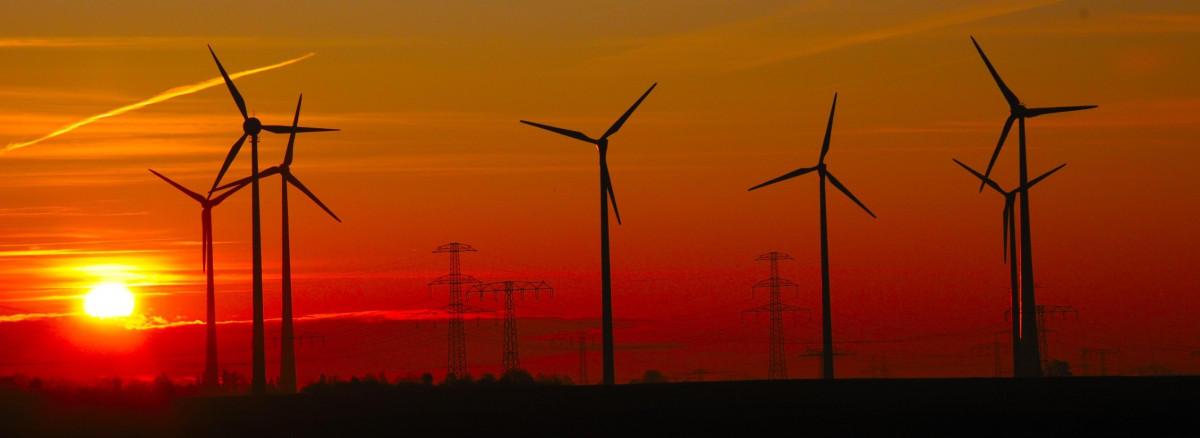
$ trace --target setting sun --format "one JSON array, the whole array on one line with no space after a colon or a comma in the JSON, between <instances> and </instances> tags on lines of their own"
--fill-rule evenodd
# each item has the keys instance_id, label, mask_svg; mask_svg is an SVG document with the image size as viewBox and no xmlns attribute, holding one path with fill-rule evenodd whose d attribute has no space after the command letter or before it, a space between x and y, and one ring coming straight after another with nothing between
<instances>
[{"instance_id":1,"label":"setting sun","mask_svg":"<svg viewBox=\"0 0 1200 438\"><path fill-rule=\"evenodd\" d=\"M134 295L125 285L118 283L103 283L94 287L84 298L84 310L88 315L100 318L129 316L132 312L134 307Z\"/></svg>"}]
</instances>

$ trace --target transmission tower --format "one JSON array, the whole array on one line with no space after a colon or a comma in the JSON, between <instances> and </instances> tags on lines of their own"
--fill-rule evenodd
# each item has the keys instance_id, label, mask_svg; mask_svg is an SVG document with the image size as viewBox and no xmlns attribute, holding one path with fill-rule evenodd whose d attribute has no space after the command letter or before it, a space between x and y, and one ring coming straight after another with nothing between
<instances>
[{"instance_id":1,"label":"transmission tower","mask_svg":"<svg viewBox=\"0 0 1200 438\"><path fill-rule=\"evenodd\" d=\"M1046 320L1048 315L1052 320L1055 315L1059 315L1065 320L1068 315L1073 315L1078 319L1078 311L1071 306L1051 305L1039 305L1035 306L1038 337L1038 350L1044 375L1051 362L1048 353L1048 348L1046 324ZM1006 320L1011 317L1011 309L1005 312Z\"/></svg>"},{"instance_id":2,"label":"transmission tower","mask_svg":"<svg viewBox=\"0 0 1200 438\"><path fill-rule=\"evenodd\" d=\"M478 292L481 302L486 292L491 292L497 300L500 294L504 295L505 304L504 323L504 346L502 358L502 375L514 370L520 369L520 362L518 353L515 304L514 292L519 292L522 301L527 291L533 292L535 300L539 297L541 292L548 292L553 299L553 289L543 281L538 282L520 281L505 281L500 282L473 285L468 291L467 297L468 301L470 292Z\"/></svg>"},{"instance_id":3,"label":"transmission tower","mask_svg":"<svg viewBox=\"0 0 1200 438\"><path fill-rule=\"evenodd\" d=\"M476 278L461 273L460 252L477 252L470 245L453 242L438 247L433 253L449 253L450 261L450 271L448 275L442 276L429 283L431 298L434 287L438 285L447 285L449 290L449 304L441 310L448 314L449 333L448 338L448 357L447 374L460 378L467 376L466 361L466 350L464 314L490 312L485 309L475 308L464 304L463 285L481 283Z\"/></svg>"},{"instance_id":4,"label":"transmission tower","mask_svg":"<svg viewBox=\"0 0 1200 438\"><path fill-rule=\"evenodd\" d=\"M860 375L866 375L872 378L881 378L885 379L890 378L890 374L888 370L886 352L882 351L879 353L881 354L870 356L872 360L872 365L865 369Z\"/></svg>"},{"instance_id":5,"label":"transmission tower","mask_svg":"<svg viewBox=\"0 0 1200 438\"><path fill-rule=\"evenodd\" d=\"M1081 367L1086 371L1088 370L1088 364L1089 356L1093 356L1097 357L1100 365L1100 369L1099 376L1106 376L1106 360L1108 356L1120 355L1122 351L1115 349L1090 349L1084 348L1082 351L1082 363Z\"/></svg>"},{"instance_id":6,"label":"transmission tower","mask_svg":"<svg viewBox=\"0 0 1200 438\"><path fill-rule=\"evenodd\" d=\"M972 347L972 355L983 355L992 354L994 357L994 368L993 377L1002 377L1004 374L1004 362L1005 354L1011 350L1011 346L1002 342L997 338L993 343L977 344ZM1004 333L1007 334L1006 330Z\"/></svg>"},{"instance_id":7,"label":"transmission tower","mask_svg":"<svg viewBox=\"0 0 1200 438\"><path fill-rule=\"evenodd\" d=\"M769 362L768 379L787 379L787 372L782 317L783 312L792 312L794 316L797 311L810 312L808 309L782 304L781 297L783 289L788 289L794 292L798 290L798 285L790 280L779 278L779 261L793 259L790 255L777 252L771 252L758 256L755 260L770 262L770 277L752 286L752 292L764 288L768 289L770 300L768 304L742 311L743 318L746 313L768 313L770 319L769 340Z\"/></svg>"},{"instance_id":8,"label":"transmission tower","mask_svg":"<svg viewBox=\"0 0 1200 438\"><path fill-rule=\"evenodd\" d=\"M813 348L809 347L799 356L804 357L813 357L824 358L824 349L818 348ZM851 356L856 354L854 352L842 350L835 348L833 352L830 356ZM818 379L824 379L824 366L818 366Z\"/></svg>"},{"instance_id":9,"label":"transmission tower","mask_svg":"<svg viewBox=\"0 0 1200 438\"><path fill-rule=\"evenodd\" d=\"M552 339L559 341L562 346L573 344L578 347L579 363L579 379L578 383L581 385L588 385L587 360L587 346L589 342L594 345L600 337L597 334L584 331L569 333L556 336Z\"/></svg>"}]
</instances>

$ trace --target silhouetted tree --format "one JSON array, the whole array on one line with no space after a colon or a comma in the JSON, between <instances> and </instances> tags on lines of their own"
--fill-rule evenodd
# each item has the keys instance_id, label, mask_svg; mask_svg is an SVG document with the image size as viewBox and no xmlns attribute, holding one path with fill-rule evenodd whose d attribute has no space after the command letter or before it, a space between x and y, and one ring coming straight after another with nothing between
<instances>
[{"instance_id":1,"label":"silhouetted tree","mask_svg":"<svg viewBox=\"0 0 1200 438\"><path fill-rule=\"evenodd\" d=\"M633 384L648 383L666 383L669 381L660 371L656 370L647 370L641 379L634 379L629 382Z\"/></svg>"},{"instance_id":2,"label":"silhouetted tree","mask_svg":"<svg viewBox=\"0 0 1200 438\"><path fill-rule=\"evenodd\" d=\"M554 374L546 375L539 372L536 376L536 383L539 385L558 386L565 385L570 385L574 383L569 376Z\"/></svg>"},{"instance_id":3,"label":"silhouetted tree","mask_svg":"<svg viewBox=\"0 0 1200 438\"><path fill-rule=\"evenodd\" d=\"M175 391L175 386L171 379L163 372L154 379L153 385L154 391L157 395L168 398L174 395Z\"/></svg>"},{"instance_id":4,"label":"silhouetted tree","mask_svg":"<svg viewBox=\"0 0 1200 438\"><path fill-rule=\"evenodd\" d=\"M521 369L513 369L505 372L502 376L500 380L503 384L510 386L531 386L537 383L532 375L528 371Z\"/></svg>"},{"instance_id":5,"label":"silhouetted tree","mask_svg":"<svg viewBox=\"0 0 1200 438\"><path fill-rule=\"evenodd\" d=\"M1052 360L1045 371L1046 377L1066 377L1073 376L1068 362L1060 360Z\"/></svg>"}]
</instances>

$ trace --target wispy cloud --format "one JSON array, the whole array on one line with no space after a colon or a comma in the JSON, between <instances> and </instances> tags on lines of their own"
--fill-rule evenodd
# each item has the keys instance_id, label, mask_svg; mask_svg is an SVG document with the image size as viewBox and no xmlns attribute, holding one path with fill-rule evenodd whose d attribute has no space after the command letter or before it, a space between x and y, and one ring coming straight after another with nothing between
<instances>
[{"instance_id":1,"label":"wispy cloud","mask_svg":"<svg viewBox=\"0 0 1200 438\"><path fill-rule=\"evenodd\" d=\"M170 89L144 100L123 106L67 125L39 138L30 141L11 143L5 147L4 152L6 152L36 144L43 141L69 132L73 130L101 119L118 115L138 109L153 104L165 101L175 97L195 93L224 83L224 79L220 76L201 82ZM315 53L309 53L300 57L267 66L235 73L229 76L233 79L275 69L296 63L315 55Z\"/></svg>"},{"instance_id":2,"label":"wispy cloud","mask_svg":"<svg viewBox=\"0 0 1200 438\"><path fill-rule=\"evenodd\" d=\"M158 253L163 252L166 250L150 249L110 250L78 249L29 249L27 250L22 250L0 251L0 258L15 257L48 256L79 255L104 255L127 254Z\"/></svg>"},{"instance_id":3,"label":"wispy cloud","mask_svg":"<svg viewBox=\"0 0 1200 438\"><path fill-rule=\"evenodd\" d=\"M592 60L577 68L581 70L589 70L601 65L610 71L630 70L642 66L669 66L678 70L710 71L728 73L767 66L845 48L973 22L1057 3L1064 0L1027 0L1025 1L993 2L985 5L907 20L900 24L825 37L815 37L800 33L783 36L770 34L767 29L783 26L809 13L808 8L798 7L763 16L653 40L629 51Z\"/></svg>"},{"instance_id":4,"label":"wispy cloud","mask_svg":"<svg viewBox=\"0 0 1200 438\"><path fill-rule=\"evenodd\" d=\"M172 42L179 42L180 38L138 37L88 37L84 38L0 38L0 48L59 48L137 46L160 45Z\"/></svg>"},{"instance_id":5,"label":"wispy cloud","mask_svg":"<svg viewBox=\"0 0 1200 438\"><path fill-rule=\"evenodd\" d=\"M64 317L74 315L71 313L24 313L26 314L4 315L0 315L0 323L11 322L18 322L22 321Z\"/></svg>"}]
</instances>

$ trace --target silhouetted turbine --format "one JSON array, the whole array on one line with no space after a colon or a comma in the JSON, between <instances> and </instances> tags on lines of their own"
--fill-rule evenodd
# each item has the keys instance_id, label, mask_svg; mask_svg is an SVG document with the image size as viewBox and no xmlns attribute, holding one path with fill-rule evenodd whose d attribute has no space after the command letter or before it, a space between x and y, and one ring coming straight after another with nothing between
<instances>
[{"instance_id":1,"label":"silhouetted turbine","mask_svg":"<svg viewBox=\"0 0 1200 438\"><path fill-rule=\"evenodd\" d=\"M206 363L202 385L210 389L219 385L217 353L215 303L215 293L213 267L213 247L211 210L227 198L245 186L248 182L229 186L228 190L214 198L203 196L186 188L152 169L148 170L201 204L202 240L202 267L207 276L206 299Z\"/></svg>"},{"instance_id":2,"label":"silhouetted turbine","mask_svg":"<svg viewBox=\"0 0 1200 438\"><path fill-rule=\"evenodd\" d=\"M596 139L587 136L580 132L522 120L523 123L596 145L599 152L600 178L600 199L602 290L602 339L604 384L611 385L615 383L614 364L614 355L609 246L608 215L607 208L610 198L618 224L621 222L611 182L606 159L608 144L608 137L616 133L639 105L658 84L654 83L603 135Z\"/></svg>"},{"instance_id":3,"label":"silhouetted turbine","mask_svg":"<svg viewBox=\"0 0 1200 438\"><path fill-rule=\"evenodd\" d=\"M822 309L823 325L822 376L826 379L834 378L833 360L834 352L832 336L828 250L827 216L826 211L826 179L874 218L877 217L828 171L824 160L829 148L837 97L835 93L821 151L817 165L813 167L799 169L748 189L752 190L815 171L819 174L820 200L820 229L822 273Z\"/></svg>"},{"instance_id":4,"label":"silhouetted turbine","mask_svg":"<svg viewBox=\"0 0 1200 438\"><path fill-rule=\"evenodd\" d=\"M248 177L218 188L218 190L228 187L247 184L253 179L259 179L278 174L282 177L281 207L282 235L282 306L281 339L281 368L278 386L279 391L285 393L295 393L297 389L296 384L296 375L291 284L290 239L288 196L288 184L294 186L301 191L332 217L340 223L340 219L315 196L290 170L290 165L293 159L293 150L296 132L291 132L284 159L280 165L267 168L254 177ZM297 126L302 100L302 94L298 102L292 127Z\"/></svg>"},{"instance_id":5,"label":"silhouetted turbine","mask_svg":"<svg viewBox=\"0 0 1200 438\"><path fill-rule=\"evenodd\" d=\"M997 183L954 158L956 163L981 180L985 184L1004 196L1005 202L1003 213L1003 238L1004 260L1010 267L1011 308L1012 340L1014 348L1012 349L1014 370L1020 365L1019 347L1021 343L1021 319L1016 315L1020 315L1020 275L1016 264L1017 254L1015 207L1015 200L1018 193L1027 190L1040 181L1065 166L1065 164L1059 166L1030 181L1027 185L1008 191L1003 190ZM1010 258L1014 261L1008 264Z\"/></svg>"},{"instance_id":6,"label":"silhouetted turbine","mask_svg":"<svg viewBox=\"0 0 1200 438\"><path fill-rule=\"evenodd\" d=\"M256 178L251 180L252 194L252 288L253 313L252 344L252 371L251 392L256 395L266 394L265 359L265 337L263 317L263 304L259 184ZM331 131L336 129L296 127L291 126L263 125L256 117L249 117L244 100L209 45L210 52L244 120L242 127L243 135L235 142L227 156L224 163L215 180L211 191L215 191L224 175L234 160L247 137L251 138L251 176L259 174L257 153L258 135L262 130L280 134L285 133Z\"/></svg>"},{"instance_id":7,"label":"silhouetted turbine","mask_svg":"<svg viewBox=\"0 0 1200 438\"><path fill-rule=\"evenodd\" d=\"M1024 187L1028 185L1025 132L1025 119L1047 114L1083 110L1097 107L1095 105L1039 108L1027 108L1005 84L972 36L973 43L1010 107L1010 115L1006 121L996 148L983 175L988 178L1014 120L1018 121L1019 141L1019 186ZM1036 309L1029 217L1029 196L1026 190L1020 195L1021 259L1022 309ZM1023 377L1040 377L1042 373L1040 356L1036 341L1031 343L1022 343L1022 366L1013 371L1015 375ZM1021 314L1023 330L1022 336L1031 335L1033 339L1037 340L1036 312L1026 312ZM980 192L986 183L981 181Z\"/></svg>"}]
</instances>

